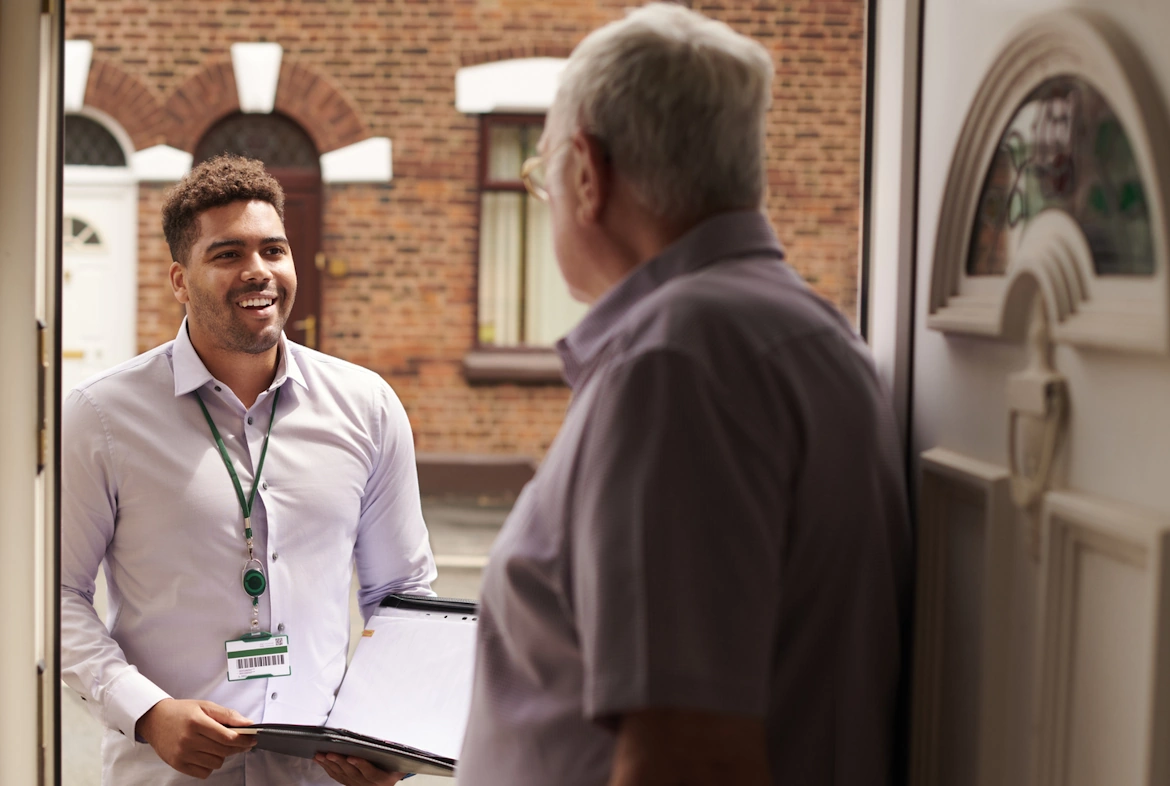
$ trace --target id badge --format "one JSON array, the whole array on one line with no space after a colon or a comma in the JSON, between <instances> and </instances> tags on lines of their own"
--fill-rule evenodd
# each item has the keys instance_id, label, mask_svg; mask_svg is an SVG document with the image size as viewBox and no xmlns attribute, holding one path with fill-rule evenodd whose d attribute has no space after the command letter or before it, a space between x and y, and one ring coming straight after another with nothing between
<instances>
[{"instance_id":1,"label":"id badge","mask_svg":"<svg viewBox=\"0 0 1170 786\"><path fill-rule=\"evenodd\" d=\"M225 642L229 681L239 681L251 679L290 676L291 672L290 645L288 636L282 634L275 636L266 634L258 637L247 637Z\"/></svg>"}]
</instances>

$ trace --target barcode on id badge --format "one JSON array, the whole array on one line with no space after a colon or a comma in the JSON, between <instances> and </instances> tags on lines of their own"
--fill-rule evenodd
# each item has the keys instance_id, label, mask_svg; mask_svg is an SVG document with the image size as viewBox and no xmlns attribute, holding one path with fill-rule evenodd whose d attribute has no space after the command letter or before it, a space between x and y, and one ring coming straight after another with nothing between
<instances>
[{"instance_id":1,"label":"barcode on id badge","mask_svg":"<svg viewBox=\"0 0 1170 786\"><path fill-rule=\"evenodd\" d=\"M237 668L244 669L266 667L276 665L283 665L287 662L284 654L279 655L275 655L252 657L248 657L236 659Z\"/></svg>"},{"instance_id":2,"label":"barcode on id badge","mask_svg":"<svg viewBox=\"0 0 1170 786\"><path fill-rule=\"evenodd\" d=\"M228 674L229 681L270 677L289 676L291 672L290 647L287 636L277 636L257 639L243 639L226 642Z\"/></svg>"}]
</instances>

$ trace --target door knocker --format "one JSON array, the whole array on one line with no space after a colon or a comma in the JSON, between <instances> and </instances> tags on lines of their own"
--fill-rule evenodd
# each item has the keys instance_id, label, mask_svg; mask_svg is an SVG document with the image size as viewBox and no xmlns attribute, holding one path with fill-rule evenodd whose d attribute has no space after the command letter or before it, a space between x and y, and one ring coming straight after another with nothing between
<instances>
[{"instance_id":1,"label":"door knocker","mask_svg":"<svg viewBox=\"0 0 1170 786\"><path fill-rule=\"evenodd\" d=\"M1009 409L1008 449L1013 502L1022 510L1030 510L1037 505L1050 484L1053 467L1064 429L1068 406L1067 381L1053 368L1047 318L1041 298L1036 296L1028 331L1029 363L1022 371L1009 375L1007 385L1007 401Z\"/></svg>"}]
</instances>

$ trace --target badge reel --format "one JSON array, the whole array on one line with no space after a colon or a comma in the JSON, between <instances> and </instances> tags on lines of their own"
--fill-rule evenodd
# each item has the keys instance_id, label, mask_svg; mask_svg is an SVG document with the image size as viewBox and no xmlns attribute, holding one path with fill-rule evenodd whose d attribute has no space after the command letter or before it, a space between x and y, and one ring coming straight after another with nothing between
<instances>
[{"instance_id":1,"label":"badge reel","mask_svg":"<svg viewBox=\"0 0 1170 786\"><path fill-rule=\"evenodd\" d=\"M229 682L243 680L291 676L290 644L287 635L273 635L259 629L257 610L259 597L266 592L267 581L262 569L263 565L257 559L248 559L241 573L241 583L246 593L252 598L253 616L251 632L238 639L225 642L227 658L227 677Z\"/></svg>"},{"instance_id":2,"label":"badge reel","mask_svg":"<svg viewBox=\"0 0 1170 786\"><path fill-rule=\"evenodd\" d=\"M247 594L254 599L263 595L266 589L267 583L266 579L262 570L262 564L257 559L251 559L246 562L241 575L242 586Z\"/></svg>"},{"instance_id":3,"label":"badge reel","mask_svg":"<svg viewBox=\"0 0 1170 786\"><path fill-rule=\"evenodd\" d=\"M257 559L248 559L241 573L241 583L246 593L252 598L253 614L252 631L241 638L225 642L229 681L287 676L291 675L290 647L288 637L284 635L274 636L259 629L257 619L258 598L266 592L267 583L262 564Z\"/></svg>"}]
</instances>

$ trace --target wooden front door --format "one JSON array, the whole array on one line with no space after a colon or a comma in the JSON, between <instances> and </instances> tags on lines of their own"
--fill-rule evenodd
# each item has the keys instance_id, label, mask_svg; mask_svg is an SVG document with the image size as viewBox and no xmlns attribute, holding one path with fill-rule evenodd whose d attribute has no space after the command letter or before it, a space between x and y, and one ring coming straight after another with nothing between
<instances>
[{"instance_id":1,"label":"wooden front door","mask_svg":"<svg viewBox=\"0 0 1170 786\"><path fill-rule=\"evenodd\" d=\"M320 347L322 312L321 278L324 259L321 249L322 207L322 185L319 172L302 170L274 168L270 170L282 185L285 193L285 226L294 260L298 285L293 309L285 328L287 336L293 341L315 349Z\"/></svg>"}]
</instances>

